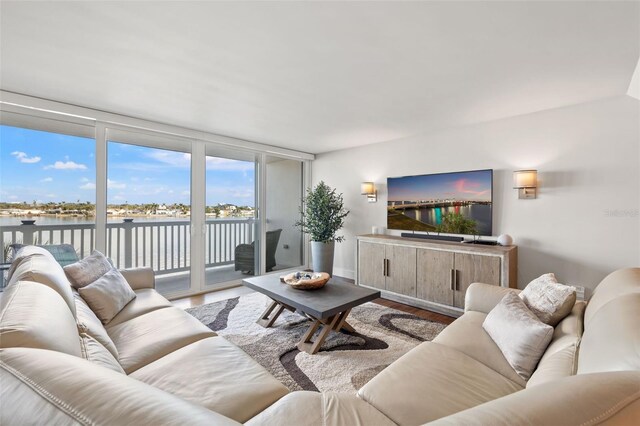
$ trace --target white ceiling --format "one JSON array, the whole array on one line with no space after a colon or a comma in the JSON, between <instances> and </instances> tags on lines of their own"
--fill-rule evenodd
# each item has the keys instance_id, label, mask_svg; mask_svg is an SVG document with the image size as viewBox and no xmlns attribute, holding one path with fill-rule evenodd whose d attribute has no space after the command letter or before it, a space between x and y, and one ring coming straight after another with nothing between
<instances>
[{"instance_id":1,"label":"white ceiling","mask_svg":"<svg viewBox=\"0 0 640 426\"><path fill-rule=\"evenodd\" d=\"M93 2L1 2L0 86L6 90L284 147L314 153L407 137L445 127L463 125L528 113L626 93L640 54L640 3L524 2L499 3L461 2Z\"/></svg>"}]
</instances>

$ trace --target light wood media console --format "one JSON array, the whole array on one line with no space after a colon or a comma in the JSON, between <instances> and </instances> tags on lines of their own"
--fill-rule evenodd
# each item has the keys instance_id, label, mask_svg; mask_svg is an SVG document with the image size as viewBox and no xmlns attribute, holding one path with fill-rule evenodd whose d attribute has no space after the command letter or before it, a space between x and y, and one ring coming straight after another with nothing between
<instances>
[{"instance_id":1,"label":"light wood media console","mask_svg":"<svg viewBox=\"0 0 640 426\"><path fill-rule=\"evenodd\" d=\"M465 292L471 283L478 282L506 287L517 288L517 246L491 246L408 238L385 235L363 235L357 237L357 270L356 283L362 286L380 289L383 298L450 315L459 316L463 313Z\"/></svg>"}]
</instances>

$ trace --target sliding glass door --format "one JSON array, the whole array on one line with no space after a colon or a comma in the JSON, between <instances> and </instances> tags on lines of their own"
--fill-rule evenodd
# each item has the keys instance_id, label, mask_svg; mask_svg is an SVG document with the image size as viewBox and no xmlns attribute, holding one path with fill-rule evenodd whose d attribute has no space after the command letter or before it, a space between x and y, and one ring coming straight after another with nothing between
<instances>
[{"instance_id":1,"label":"sliding glass door","mask_svg":"<svg viewBox=\"0 0 640 426\"><path fill-rule=\"evenodd\" d=\"M257 144L130 118L119 124L108 114L103 122L89 114L56 113L50 108L35 110L0 102L1 167L0 172L0 243L5 247L14 243L56 244L69 242L83 258L94 249L104 252L118 268L150 267L155 271L158 290L168 297L179 297L237 284L246 277L303 266L305 262L303 236L294 225L298 219L303 187L306 180L304 160L293 159L285 150L260 148Z\"/></svg>"},{"instance_id":2,"label":"sliding glass door","mask_svg":"<svg viewBox=\"0 0 640 426\"><path fill-rule=\"evenodd\" d=\"M236 151L210 145L206 146L206 191L205 214L205 285L208 289L238 283L242 278L259 274L260 268L260 235L258 231L256 185L256 173L258 162L255 154Z\"/></svg>"},{"instance_id":3,"label":"sliding glass door","mask_svg":"<svg viewBox=\"0 0 640 426\"><path fill-rule=\"evenodd\" d=\"M156 289L165 295L180 294L194 290L191 278L191 247L192 233L191 210L191 142L144 133L128 132L109 129L107 140L107 213L106 246L107 254L119 268L150 267L156 272Z\"/></svg>"},{"instance_id":4,"label":"sliding glass door","mask_svg":"<svg viewBox=\"0 0 640 426\"><path fill-rule=\"evenodd\" d=\"M300 230L294 225L300 218L300 210L304 178L303 171L303 162L274 156L265 156L265 222L266 226L265 241L265 272L297 268L304 264L303 235Z\"/></svg>"}]
</instances>

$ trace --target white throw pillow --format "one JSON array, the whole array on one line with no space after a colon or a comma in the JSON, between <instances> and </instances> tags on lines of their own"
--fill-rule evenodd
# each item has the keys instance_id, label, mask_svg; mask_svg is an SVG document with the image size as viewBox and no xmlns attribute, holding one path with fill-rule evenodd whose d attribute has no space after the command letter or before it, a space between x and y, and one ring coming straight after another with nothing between
<instances>
[{"instance_id":1,"label":"white throw pillow","mask_svg":"<svg viewBox=\"0 0 640 426\"><path fill-rule=\"evenodd\" d=\"M67 276L73 287L77 289L88 285L94 282L112 269L113 269L113 265L109 261L101 252L94 250L89 256L75 263L68 265L63 268Z\"/></svg>"},{"instance_id":2,"label":"white throw pillow","mask_svg":"<svg viewBox=\"0 0 640 426\"><path fill-rule=\"evenodd\" d=\"M132 300L136 298L136 294L131 288L127 281L117 269L112 269L94 282L78 289L79 293L103 324L107 324L116 315Z\"/></svg>"},{"instance_id":3,"label":"white throw pillow","mask_svg":"<svg viewBox=\"0 0 640 426\"><path fill-rule=\"evenodd\" d=\"M511 366L525 380L529 379L551 340L554 332L554 328L540 321L536 315L527 308L522 299L513 292L508 292L496 307L490 311L483 323L483 328L495 342Z\"/></svg>"},{"instance_id":4,"label":"white throw pillow","mask_svg":"<svg viewBox=\"0 0 640 426\"><path fill-rule=\"evenodd\" d=\"M530 310L543 322L554 327L571 312L576 300L576 288L558 283L553 273L547 273L531 281L519 295Z\"/></svg>"}]
</instances>

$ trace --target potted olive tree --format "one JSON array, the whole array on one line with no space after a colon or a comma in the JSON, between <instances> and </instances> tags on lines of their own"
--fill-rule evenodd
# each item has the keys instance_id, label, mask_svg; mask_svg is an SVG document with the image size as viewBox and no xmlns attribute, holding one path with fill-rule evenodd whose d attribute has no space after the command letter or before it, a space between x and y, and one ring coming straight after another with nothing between
<instances>
[{"instance_id":1,"label":"potted olive tree","mask_svg":"<svg viewBox=\"0 0 640 426\"><path fill-rule=\"evenodd\" d=\"M304 232L310 235L313 272L325 272L332 276L335 242L342 242L345 237L336 235L343 226L345 218L350 213L344 207L342 194L338 194L322 181L314 189L308 188L306 197L303 201L303 206L300 211L302 219L295 224Z\"/></svg>"}]
</instances>

